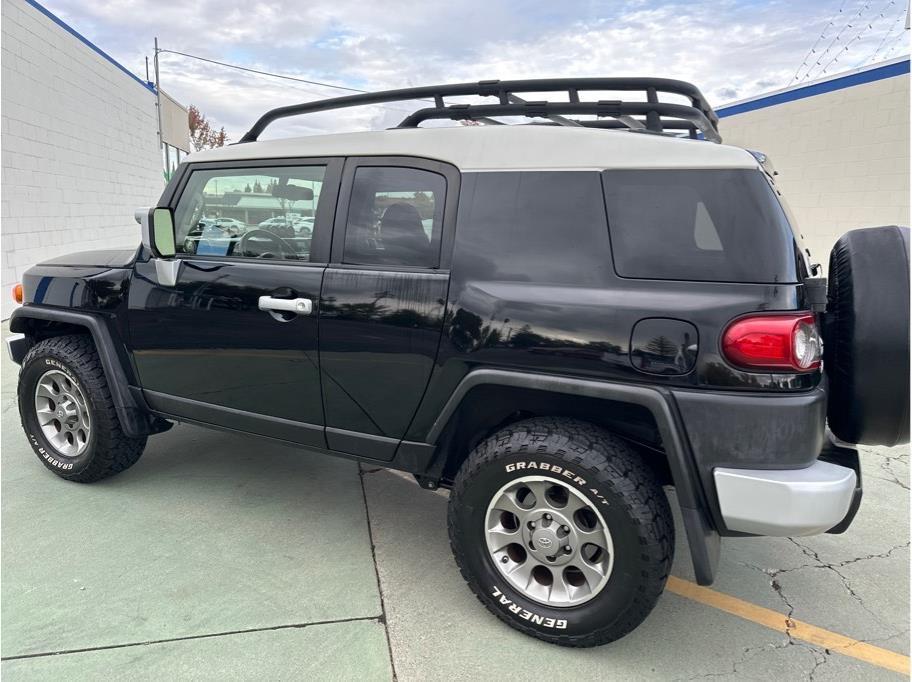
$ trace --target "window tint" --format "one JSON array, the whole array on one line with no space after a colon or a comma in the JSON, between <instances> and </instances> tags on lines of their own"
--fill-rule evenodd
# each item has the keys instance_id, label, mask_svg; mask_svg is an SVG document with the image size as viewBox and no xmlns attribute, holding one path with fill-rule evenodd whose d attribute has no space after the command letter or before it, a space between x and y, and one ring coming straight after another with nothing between
<instances>
[{"instance_id":1,"label":"window tint","mask_svg":"<svg viewBox=\"0 0 912 682\"><path fill-rule=\"evenodd\" d=\"M613 275L600 174L594 171L512 171L469 173L463 176L457 231L458 257L471 264L471 271L484 278L506 281L528 281L597 286Z\"/></svg>"},{"instance_id":2,"label":"window tint","mask_svg":"<svg viewBox=\"0 0 912 682\"><path fill-rule=\"evenodd\" d=\"M416 169L392 167L360 167L355 171L346 229L343 262L350 264L374 264L433 268L438 266L446 185L446 179L440 174Z\"/></svg>"},{"instance_id":3,"label":"window tint","mask_svg":"<svg viewBox=\"0 0 912 682\"><path fill-rule=\"evenodd\" d=\"M192 172L175 211L177 253L267 259L310 260L310 246L326 168L322 166L283 167L222 170L196 170Z\"/></svg>"},{"instance_id":4,"label":"window tint","mask_svg":"<svg viewBox=\"0 0 912 682\"><path fill-rule=\"evenodd\" d=\"M745 170L657 170L607 171L603 174L610 235L615 269L620 276L634 278L771 283L793 282L797 280L794 236L783 211L761 171Z\"/></svg>"}]
</instances>

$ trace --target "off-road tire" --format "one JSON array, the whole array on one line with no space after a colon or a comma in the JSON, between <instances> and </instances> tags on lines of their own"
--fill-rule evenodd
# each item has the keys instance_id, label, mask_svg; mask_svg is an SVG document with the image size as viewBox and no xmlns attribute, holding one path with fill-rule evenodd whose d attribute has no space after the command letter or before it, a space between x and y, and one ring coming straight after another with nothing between
<instances>
[{"instance_id":1,"label":"off-road tire","mask_svg":"<svg viewBox=\"0 0 912 682\"><path fill-rule=\"evenodd\" d=\"M909 442L910 424L909 379L910 366L909 315L910 298L909 277L909 228L893 226L854 229L841 237L831 251L828 276L829 281L826 323L824 327L824 369L829 379L828 408L829 427L838 438L851 443L892 446Z\"/></svg>"},{"instance_id":2,"label":"off-road tire","mask_svg":"<svg viewBox=\"0 0 912 682\"><path fill-rule=\"evenodd\" d=\"M92 339L86 335L69 335L47 339L38 343L30 349L23 360L19 376L18 401L22 425L34 452L46 467L62 478L83 483L98 481L126 470L140 458L146 443L146 437L135 438L126 436L121 427L102 366ZM92 425L85 450L74 458L61 455L45 437L38 423L35 406L35 389L40 377L50 369L61 371L77 383L86 400Z\"/></svg>"},{"instance_id":3,"label":"off-road tire","mask_svg":"<svg viewBox=\"0 0 912 682\"><path fill-rule=\"evenodd\" d=\"M652 471L628 443L607 431L583 421L547 417L530 419L512 424L480 443L463 463L454 482L449 501L448 524L452 551L462 574L479 600L502 621L522 632L545 641L569 647L589 647L609 643L631 632L648 616L663 591L671 567L674 548L674 526L668 500ZM553 476L566 486L569 482L599 509L612 535L615 550L614 567L606 584L589 602L562 608L547 606L528 598L503 579L486 547L484 522L492 496L511 480L530 474L549 476L553 467L572 472L572 477ZM518 463L525 463L525 469L514 469ZM527 468L533 462L538 470Z\"/></svg>"}]
</instances>

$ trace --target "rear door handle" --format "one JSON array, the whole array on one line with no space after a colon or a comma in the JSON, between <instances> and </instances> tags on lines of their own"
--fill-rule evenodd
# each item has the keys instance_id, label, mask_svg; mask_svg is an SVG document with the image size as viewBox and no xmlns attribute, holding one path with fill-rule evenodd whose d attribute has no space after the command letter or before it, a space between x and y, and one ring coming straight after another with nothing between
<instances>
[{"instance_id":1,"label":"rear door handle","mask_svg":"<svg viewBox=\"0 0 912 682\"><path fill-rule=\"evenodd\" d=\"M258 300L258 309L265 311L269 311L288 312L301 315L307 315L311 314L313 306L312 300L306 298L284 299L276 298L269 296L261 296Z\"/></svg>"}]
</instances>

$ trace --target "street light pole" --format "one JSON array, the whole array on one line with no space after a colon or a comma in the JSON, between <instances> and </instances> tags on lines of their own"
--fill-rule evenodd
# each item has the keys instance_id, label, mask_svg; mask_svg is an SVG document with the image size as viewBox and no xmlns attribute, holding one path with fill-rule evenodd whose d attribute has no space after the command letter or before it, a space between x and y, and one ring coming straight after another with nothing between
<instances>
[{"instance_id":1,"label":"street light pole","mask_svg":"<svg viewBox=\"0 0 912 682\"><path fill-rule=\"evenodd\" d=\"M154 39L154 67L156 98L156 105L158 128L158 136L161 150L163 147L162 127L161 106L160 84L159 69L159 50L157 36Z\"/></svg>"}]
</instances>

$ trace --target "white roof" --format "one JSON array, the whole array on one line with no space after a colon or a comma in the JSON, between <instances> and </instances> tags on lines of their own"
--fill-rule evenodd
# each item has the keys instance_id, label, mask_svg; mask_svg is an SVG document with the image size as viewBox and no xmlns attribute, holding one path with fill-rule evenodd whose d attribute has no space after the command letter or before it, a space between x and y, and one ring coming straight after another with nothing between
<instances>
[{"instance_id":1,"label":"white roof","mask_svg":"<svg viewBox=\"0 0 912 682\"><path fill-rule=\"evenodd\" d=\"M757 168L758 164L751 154L741 148L704 141L624 131L574 127L522 125L458 126L442 128L408 128L270 140L239 144L192 153L187 162L223 161L325 156L365 156L392 155L415 156L448 162L465 171L528 170L590 170L652 168Z\"/></svg>"}]
</instances>

